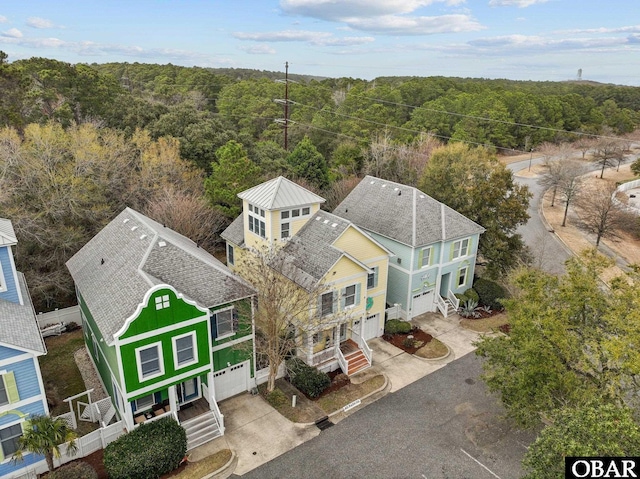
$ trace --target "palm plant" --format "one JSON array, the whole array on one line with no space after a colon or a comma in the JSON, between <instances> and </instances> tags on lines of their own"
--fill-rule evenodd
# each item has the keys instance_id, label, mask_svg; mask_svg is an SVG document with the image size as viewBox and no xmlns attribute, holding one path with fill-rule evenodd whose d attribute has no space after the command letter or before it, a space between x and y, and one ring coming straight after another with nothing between
<instances>
[{"instance_id":1,"label":"palm plant","mask_svg":"<svg viewBox=\"0 0 640 479\"><path fill-rule=\"evenodd\" d=\"M13 458L18 461L22 460L25 451L29 451L36 454L44 455L46 460L49 471L53 471L54 467L53 459L61 457L59 446L68 441L67 453L75 454L77 450L77 446L75 442L76 437L76 433L70 428L65 420L59 417L55 418L45 415L33 415L29 420L26 426L23 434L19 439L19 446Z\"/></svg>"}]
</instances>

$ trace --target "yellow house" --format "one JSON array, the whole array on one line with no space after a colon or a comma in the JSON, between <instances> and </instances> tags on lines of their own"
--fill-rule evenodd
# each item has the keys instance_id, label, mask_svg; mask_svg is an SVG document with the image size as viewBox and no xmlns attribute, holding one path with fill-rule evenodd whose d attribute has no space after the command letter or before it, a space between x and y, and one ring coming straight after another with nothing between
<instances>
[{"instance_id":1,"label":"yellow house","mask_svg":"<svg viewBox=\"0 0 640 479\"><path fill-rule=\"evenodd\" d=\"M221 234L227 243L227 262L232 269L239 255L248 253L249 249L280 244L282 248L279 254L285 255L287 263L295 273L290 278L307 278L306 284L298 283L301 288L307 288L309 284L321 284L315 308L309 315L321 319L316 327L306 335L297 349L297 355L307 363L329 372L340 367L346 374L352 374L371 365L372 353L367 340L383 335L386 303L387 277L390 251L348 220L321 210L320 206L324 199L283 177L278 177L239 194L243 202L243 213Z\"/></svg>"}]
</instances>

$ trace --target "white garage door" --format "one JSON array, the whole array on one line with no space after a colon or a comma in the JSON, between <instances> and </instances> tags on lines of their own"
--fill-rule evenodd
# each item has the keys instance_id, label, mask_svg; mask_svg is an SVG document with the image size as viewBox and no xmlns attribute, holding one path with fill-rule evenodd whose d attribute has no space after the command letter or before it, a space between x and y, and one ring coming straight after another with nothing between
<instances>
[{"instance_id":1,"label":"white garage door","mask_svg":"<svg viewBox=\"0 0 640 479\"><path fill-rule=\"evenodd\" d=\"M366 316L363 330L363 339L368 340L377 337L379 332L379 314L374 315Z\"/></svg>"},{"instance_id":2,"label":"white garage door","mask_svg":"<svg viewBox=\"0 0 640 479\"><path fill-rule=\"evenodd\" d=\"M412 311L411 316L413 317L417 316L426 312L432 311L433 305L433 301L434 297L433 290L429 290L415 295L413 295L412 307Z\"/></svg>"},{"instance_id":3,"label":"white garage door","mask_svg":"<svg viewBox=\"0 0 640 479\"><path fill-rule=\"evenodd\" d=\"M216 401L220 401L248 390L248 381L250 374L250 362L247 361L213 373L214 377L214 384Z\"/></svg>"}]
</instances>

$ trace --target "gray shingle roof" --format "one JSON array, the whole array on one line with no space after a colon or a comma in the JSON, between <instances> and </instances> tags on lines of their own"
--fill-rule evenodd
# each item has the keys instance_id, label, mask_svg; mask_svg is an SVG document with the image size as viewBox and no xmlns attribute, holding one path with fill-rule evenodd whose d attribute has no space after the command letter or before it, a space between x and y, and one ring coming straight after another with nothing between
<instances>
[{"instance_id":1,"label":"gray shingle roof","mask_svg":"<svg viewBox=\"0 0 640 479\"><path fill-rule=\"evenodd\" d=\"M452 209L415 188L367 175L340 204L334 211L335 214L344 218L364 229L395 240L401 243L414 247L424 246L438 241L454 239L484 232L484 228Z\"/></svg>"},{"instance_id":2,"label":"gray shingle roof","mask_svg":"<svg viewBox=\"0 0 640 479\"><path fill-rule=\"evenodd\" d=\"M23 300L24 305L0 299L0 342L42 354L46 353L46 349L36 320L36 316L24 276L22 273L18 272L18 282Z\"/></svg>"},{"instance_id":3,"label":"gray shingle roof","mask_svg":"<svg viewBox=\"0 0 640 479\"><path fill-rule=\"evenodd\" d=\"M224 239L238 246L244 246L244 235L243 214L241 214L219 235Z\"/></svg>"},{"instance_id":4,"label":"gray shingle roof","mask_svg":"<svg viewBox=\"0 0 640 479\"><path fill-rule=\"evenodd\" d=\"M280 253L286 257L286 263L290 266L290 270L284 272L289 278L306 288L316 284L329 272L332 267L345 253L332 245L349 226L351 222L327 212L317 211L308 221L286 244Z\"/></svg>"},{"instance_id":5,"label":"gray shingle roof","mask_svg":"<svg viewBox=\"0 0 640 479\"><path fill-rule=\"evenodd\" d=\"M264 209L274 210L316 203L324 203L325 199L300 186L284 177L280 176L239 193L238 197Z\"/></svg>"},{"instance_id":6,"label":"gray shingle roof","mask_svg":"<svg viewBox=\"0 0 640 479\"><path fill-rule=\"evenodd\" d=\"M208 308L246 297L255 293L251 287L232 273L220 262L189 239L131 209L127 208L112 221L66 263L74 280L105 339L110 343L114 334L120 329L126 319L134 312L148 290L154 285L167 283L189 298Z\"/></svg>"}]
</instances>

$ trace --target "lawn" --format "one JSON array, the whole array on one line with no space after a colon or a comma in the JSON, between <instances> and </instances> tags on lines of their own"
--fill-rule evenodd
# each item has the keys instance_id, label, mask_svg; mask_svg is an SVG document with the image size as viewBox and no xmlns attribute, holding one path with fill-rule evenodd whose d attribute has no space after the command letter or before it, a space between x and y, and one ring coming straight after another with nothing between
<instances>
[{"instance_id":1,"label":"lawn","mask_svg":"<svg viewBox=\"0 0 640 479\"><path fill-rule=\"evenodd\" d=\"M494 332L501 326L508 324L508 318L505 312L490 317L479 319L461 319L461 325L466 328L478 332Z\"/></svg>"}]
</instances>

